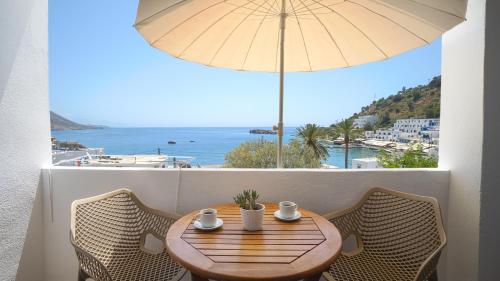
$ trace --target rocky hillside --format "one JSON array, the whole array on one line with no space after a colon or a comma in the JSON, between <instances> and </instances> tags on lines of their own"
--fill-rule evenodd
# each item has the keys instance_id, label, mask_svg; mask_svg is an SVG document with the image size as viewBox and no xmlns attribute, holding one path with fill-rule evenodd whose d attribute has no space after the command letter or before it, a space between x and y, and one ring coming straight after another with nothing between
<instances>
[{"instance_id":1,"label":"rocky hillside","mask_svg":"<svg viewBox=\"0 0 500 281\"><path fill-rule=\"evenodd\" d=\"M383 127L392 126L397 119L412 118L440 118L440 100L441 76L436 76L426 85L420 85L416 87L407 89L404 86L402 90L395 94L378 100L367 106L363 107L360 112L353 115L349 118L354 118L365 115L374 115L378 116L378 122L375 127Z\"/></svg>"},{"instance_id":2,"label":"rocky hillside","mask_svg":"<svg viewBox=\"0 0 500 281\"><path fill-rule=\"evenodd\" d=\"M104 126L92 125L84 125L74 122L59 115L51 111L50 112L51 130L76 130L97 129L102 129L106 127Z\"/></svg>"}]
</instances>

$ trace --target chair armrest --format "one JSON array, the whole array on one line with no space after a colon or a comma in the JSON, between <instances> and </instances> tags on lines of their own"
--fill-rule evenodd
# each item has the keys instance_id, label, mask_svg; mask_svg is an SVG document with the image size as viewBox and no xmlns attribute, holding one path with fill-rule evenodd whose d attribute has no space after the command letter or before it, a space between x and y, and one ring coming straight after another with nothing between
<instances>
[{"instance_id":1,"label":"chair armrest","mask_svg":"<svg viewBox=\"0 0 500 281\"><path fill-rule=\"evenodd\" d=\"M427 281L432 280L431 276L436 273L437 269L437 265L443 248L444 248L445 244L444 243L435 251L424 261L420 267L414 280L417 281Z\"/></svg>"},{"instance_id":2,"label":"chair armrest","mask_svg":"<svg viewBox=\"0 0 500 281\"><path fill-rule=\"evenodd\" d=\"M112 281L111 277L105 266L94 256L78 246L73 239L73 235L70 230L70 241L75 250L78 260L80 269L89 275L93 280L100 281Z\"/></svg>"},{"instance_id":3,"label":"chair armrest","mask_svg":"<svg viewBox=\"0 0 500 281\"><path fill-rule=\"evenodd\" d=\"M350 208L345 210L331 213L324 215L324 217L335 225L339 231L341 235L343 240L349 237L349 235L354 234L359 235L358 228L358 220L360 216L357 208Z\"/></svg>"},{"instance_id":4,"label":"chair armrest","mask_svg":"<svg viewBox=\"0 0 500 281\"><path fill-rule=\"evenodd\" d=\"M164 240L171 225L181 217L180 215L163 212L158 210L146 207L142 207L146 215L144 219L145 221L144 228L144 232L149 232L161 239Z\"/></svg>"}]
</instances>

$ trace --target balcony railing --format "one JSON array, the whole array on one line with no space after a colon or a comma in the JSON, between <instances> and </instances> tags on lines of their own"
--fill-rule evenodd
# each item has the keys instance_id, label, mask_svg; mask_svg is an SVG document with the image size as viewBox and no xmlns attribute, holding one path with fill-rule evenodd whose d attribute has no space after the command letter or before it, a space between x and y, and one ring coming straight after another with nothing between
<instances>
[{"instance_id":1,"label":"balcony railing","mask_svg":"<svg viewBox=\"0 0 500 281\"><path fill-rule=\"evenodd\" d=\"M36 239L44 261L45 280L58 281L76 280L77 266L75 255L69 241L70 205L73 200L100 194L122 187L130 188L143 202L154 208L182 214L212 205L231 202L233 195L245 188L257 189L264 201L275 202L285 200L293 200L301 207L309 209L321 214L346 208L356 203L369 188L377 186L386 187L407 192L435 197L439 200L442 210L446 212L448 201L449 171L437 169L361 170L266 170L234 169L151 169L129 168L91 168L51 167L43 170L43 174L39 202L35 206L33 222L39 220L40 229L36 228L37 223L32 223L28 239ZM445 264L445 255L441 260L441 265Z\"/></svg>"}]
</instances>

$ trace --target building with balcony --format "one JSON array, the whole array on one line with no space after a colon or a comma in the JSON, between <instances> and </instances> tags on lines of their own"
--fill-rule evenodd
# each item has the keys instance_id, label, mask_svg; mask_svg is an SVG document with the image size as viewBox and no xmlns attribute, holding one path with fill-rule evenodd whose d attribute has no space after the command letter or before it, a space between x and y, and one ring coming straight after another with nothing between
<instances>
[{"instance_id":1,"label":"building with balcony","mask_svg":"<svg viewBox=\"0 0 500 281\"><path fill-rule=\"evenodd\" d=\"M448 32L442 37L442 101L441 105L439 169L388 169L368 170L200 169L94 168L56 167L51 165L48 84L48 1L8 0L0 2L0 100L0 210L0 280L35 281L60 281L77 280L77 260L69 241L70 207L73 200L104 193L120 187L129 187L147 204L155 208L182 214L211 205L230 202L233 195L243 187L250 186L260 192L263 198L270 201L292 200L305 207L322 214L352 206L371 187L380 186L437 198L442 209L448 240L445 252L439 262L439 279L446 281L490 281L500 280L498 265L500 258L499 220L500 208L499 138L500 98L498 94L500 70L500 18L498 14L500 2L492 0L469 0L467 21Z\"/></svg>"},{"instance_id":2,"label":"building with balcony","mask_svg":"<svg viewBox=\"0 0 500 281\"><path fill-rule=\"evenodd\" d=\"M374 132L372 131L365 131L365 139L372 139L397 142L402 143L423 142L427 143L438 144L439 136L439 127L440 119L420 119L412 118L410 119L401 119L397 120L392 128L379 129Z\"/></svg>"},{"instance_id":3,"label":"building with balcony","mask_svg":"<svg viewBox=\"0 0 500 281\"><path fill-rule=\"evenodd\" d=\"M376 130L373 134L368 134L372 136L371 138L378 140L389 141L395 142L398 140L400 132L391 128L388 128L384 129L380 129Z\"/></svg>"},{"instance_id":4,"label":"building with balcony","mask_svg":"<svg viewBox=\"0 0 500 281\"><path fill-rule=\"evenodd\" d=\"M439 126L440 120L436 118L437 119L425 119L412 118L408 119L400 119L396 121L393 127L396 130L407 133L415 133L419 134L422 130L424 130L428 128L435 128L439 129Z\"/></svg>"}]
</instances>

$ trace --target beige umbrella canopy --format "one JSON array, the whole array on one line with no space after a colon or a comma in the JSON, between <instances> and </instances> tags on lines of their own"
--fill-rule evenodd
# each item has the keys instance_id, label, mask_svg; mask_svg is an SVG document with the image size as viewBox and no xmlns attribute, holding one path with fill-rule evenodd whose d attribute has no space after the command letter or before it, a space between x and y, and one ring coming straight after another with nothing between
<instances>
[{"instance_id":1,"label":"beige umbrella canopy","mask_svg":"<svg viewBox=\"0 0 500 281\"><path fill-rule=\"evenodd\" d=\"M278 126L278 167L281 167L281 157L283 102L283 72L308 71L347 67L385 59L417 47L428 44L445 32L465 20L467 0L140 0L135 27L152 46L179 58L207 65L240 70L274 72L280 72L280 116Z\"/></svg>"}]
</instances>

